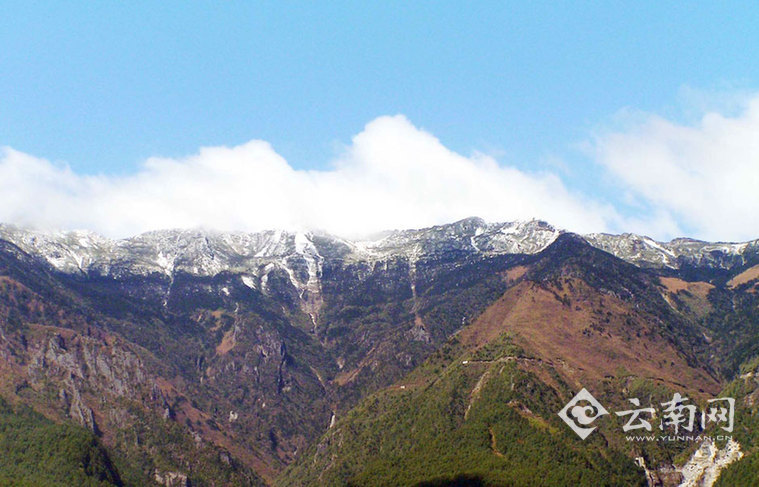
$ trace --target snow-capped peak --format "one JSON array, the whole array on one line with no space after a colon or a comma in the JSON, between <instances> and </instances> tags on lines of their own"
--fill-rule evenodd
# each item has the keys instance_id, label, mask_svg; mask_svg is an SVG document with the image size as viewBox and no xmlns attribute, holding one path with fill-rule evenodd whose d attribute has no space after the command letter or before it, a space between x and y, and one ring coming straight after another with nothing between
<instances>
[{"instance_id":1,"label":"snow-capped peak","mask_svg":"<svg viewBox=\"0 0 759 487\"><path fill-rule=\"evenodd\" d=\"M170 276L182 272L194 275L211 276L224 272L246 274L249 285L273 269L284 269L297 288L312 295L317 294L324 260L338 259L344 262L374 261L395 258L407 258L412 261L435 258L452 253L463 255L534 254L549 246L563 231L539 220L489 223L479 218L468 218L454 223L415 230L391 231L372 239L352 241L325 234L302 233L273 230L253 233L194 230L171 230L153 231L122 240L112 240L90 232L45 232L23 229L9 225L0 225L0 238L12 243L31 255L41 258L58 271L65 273L95 273L112 276L160 274ZM711 243L688 239L677 239L667 243L658 242L648 237L631 234L590 234L583 237L592 245L639 266L678 268L684 264L729 267L742 264L748 254L759 252L759 241L743 243Z\"/></svg>"}]
</instances>

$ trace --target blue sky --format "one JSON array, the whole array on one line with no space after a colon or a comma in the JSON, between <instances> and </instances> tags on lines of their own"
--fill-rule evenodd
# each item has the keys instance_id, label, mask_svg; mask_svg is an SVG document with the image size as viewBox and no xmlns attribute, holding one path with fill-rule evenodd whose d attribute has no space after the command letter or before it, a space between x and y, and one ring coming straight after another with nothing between
<instances>
[{"instance_id":1,"label":"blue sky","mask_svg":"<svg viewBox=\"0 0 759 487\"><path fill-rule=\"evenodd\" d=\"M758 86L759 8L747 2L608 2L193 2L3 2L0 11L0 145L74 173L81 181L96 175L125 178L140 174L151 156L179 160L198 153L200 147L239 146L253 140L266 140L293 170L331 171L369 123L381 116L402 114L413 130L433 135L447 149L468 158L482 152L499 164L539 178L550 172L575 199L608 212L597 222L584 225L570 219L555 224L610 231L636 230L667 239L682 233L714 237L697 223L698 214L683 215L682 202L663 202L620 167L618 148L600 162L598 134L640 135L647 123L659 116L678 126L699 128L707 112L751 120L748 108ZM25 219L23 207L0 216L7 220L42 226L41 220ZM434 223L449 215L443 212L398 225ZM725 227L724 238L746 238L744 234ZM66 227L81 223L63 220L44 223ZM213 221L188 220L188 224L213 225ZM651 144L658 133L638 142ZM241 230L261 226L247 221ZM121 232L145 230L126 226Z\"/></svg>"}]
</instances>

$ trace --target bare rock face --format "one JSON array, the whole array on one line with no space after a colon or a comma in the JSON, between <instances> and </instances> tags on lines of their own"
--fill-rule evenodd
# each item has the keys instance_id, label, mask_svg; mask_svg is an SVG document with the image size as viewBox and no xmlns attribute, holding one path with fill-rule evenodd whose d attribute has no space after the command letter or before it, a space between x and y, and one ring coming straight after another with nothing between
<instances>
[{"instance_id":1,"label":"bare rock face","mask_svg":"<svg viewBox=\"0 0 759 487\"><path fill-rule=\"evenodd\" d=\"M34 338L30 338L25 347L25 353L16 357L16 361L21 367L16 370L24 376L23 386L43 394L51 392L57 396L57 404L61 413L98 435L113 428L123 427L128 417L116 406L120 399L139 402L150 410L169 410L168 399L157 385L155 377L148 373L143 361L130 345L115 337L99 332L90 335L77 333L72 330L49 326L35 328Z\"/></svg>"},{"instance_id":2,"label":"bare rock face","mask_svg":"<svg viewBox=\"0 0 759 487\"><path fill-rule=\"evenodd\" d=\"M679 487L711 487L717 480L721 471L727 466L743 457L739 444L735 441L730 439L724 448L720 449L714 444L712 440L706 439L681 470L683 476L683 480Z\"/></svg>"},{"instance_id":3,"label":"bare rock face","mask_svg":"<svg viewBox=\"0 0 759 487\"><path fill-rule=\"evenodd\" d=\"M93 411L83 403L81 396L76 388L73 388L74 393L73 400L70 407L69 414L76 422L89 429L96 435L100 433L97 425Z\"/></svg>"},{"instance_id":4,"label":"bare rock face","mask_svg":"<svg viewBox=\"0 0 759 487\"><path fill-rule=\"evenodd\" d=\"M682 474L674 467L670 465L662 466L654 470L649 470L643 457L636 457L634 460L639 467L644 470L648 487L674 487L679 486L683 479Z\"/></svg>"},{"instance_id":5,"label":"bare rock face","mask_svg":"<svg viewBox=\"0 0 759 487\"><path fill-rule=\"evenodd\" d=\"M190 483L188 479L187 475L179 472L162 472L156 471L154 475L154 479L157 484L167 487L190 487Z\"/></svg>"},{"instance_id":6,"label":"bare rock face","mask_svg":"<svg viewBox=\"0 0 759 487\"><path fill-rule=\"evenodd\" d=\"M108 344L104 340L73 333L66 339L59 333L54 333L45 346L32 349L31 362L28 368L30 375L37 378L47 377L51 378L55 377L64 378L76 389L86 386L96 389L104 389L109 393L119 397L134 394L136 385L144 383L146 379L142 362L136 354L116 344ZM75 391L69 391L75 396Z\"/></svg>"}]
</instances>

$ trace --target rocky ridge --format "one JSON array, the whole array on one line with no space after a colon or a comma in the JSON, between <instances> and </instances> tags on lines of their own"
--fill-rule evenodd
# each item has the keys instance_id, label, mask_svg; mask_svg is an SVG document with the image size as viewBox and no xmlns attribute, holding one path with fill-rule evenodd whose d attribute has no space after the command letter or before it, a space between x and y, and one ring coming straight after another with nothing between
<instances>
[{"instance_id":1,"label":"rocky ridge","mask_svg":"<svg viewBox=\"0 0 759 487\"><path fill-rule=\"evenodd\" d=\"M468 218L458 222L421 229L391 231L363 240L348 240L324 233L274 230L252 233L203 230L165 230L149 232L125 239L112 240L88 231L42 232L0 223L0 238L16 245L27 253L41 258L58 271L70 274L78 273L111 276L162 274L169 276L181 272L197 276L213 276L225 271L247 275L247 286L266 286L265 275L274 268L285 269L296 288L315 291L324 259L358 262L382 261L396 257L405 257L414 260L467 255L534 254L543 250L565 231L539 220L489 223L479 218ZM641 267L677 269L687 265L732 268L743 265L759 257L759 239L741 243L713 243L680 237L669 242L658 242L648 237L628 233L617 235L595 233L581 236L591 245Z\"/></svg>"}]
</instances>

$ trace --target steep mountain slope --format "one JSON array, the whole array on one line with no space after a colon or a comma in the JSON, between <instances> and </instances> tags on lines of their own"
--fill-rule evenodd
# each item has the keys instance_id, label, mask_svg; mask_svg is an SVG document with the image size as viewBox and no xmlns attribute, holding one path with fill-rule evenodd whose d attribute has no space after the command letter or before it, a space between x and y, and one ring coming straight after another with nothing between
<instances>
[{"instance_id":1,"label":"steep mountain slope","mask_svg":"<svg viewBox=\"0 0 759 487\"><path fill-rule=\"evenodd\" d=\"M193 406L187 389L173 383L176 371L171 361L164 360L108 329L130 326L131 322L118 320L98 313L73 292L18 250L4 244L0 257L0 314L3 326L0 332L0 392L13 402L29 404L52 419L70 418L102 438L103 442L114 449L122 480L131 485L143 485L159 474L181 470L192 472L200 486L213 479L225 479L240 485L259 484L256 474L241 465L232 465L223 441L203 442L199 434L207 431L208 425L185 428L179 424L191 418L203 419L203 414ZM256 462L254 453L243 457L251 464ZM226 444L233 452L237 445L228 440Z\"/></svg>"},{"instance_id":2,"label":"steep mountain slope","mask_svg":"<svg viewBox=\"0 0 759 487\"><path fill-rule=\"evenodd\" d=\"M575 391L587 386L608 404L624 405L624 392L637 392L662 399L673 390L699 399L719 392L719 382L697 351L706 344L695 325L677 315L660 295L657 278L592 247L579 238L566 233L540 254L505 273L516 279L507 291L429 360L398 383L366 399L291 468L280 481L281 485L409 485L456 480L459 475L486 485L645 485L644 472L635 466L618 431L606 426L597 437L584 444L558 419L556 414ZM658 447L636 447L636 456L646 456L650 464L671 463L674 452Z\"/></svg>"},{"instance_id":3,"label":"steep mountain slope","mask_svg":"<svg viewBox=\"0 0 759 487\"><path fill-rule=\"evenodd\" d=\"M759 357L742 364L740 374L725 388L724 395L735 398L736 402L736 419L735 437L744 447L746 453L740 460L726 468L721 474L716 485L720 487L726 487L740 485L756 485L759 478L759 378Z\"/></svg>"},{"instance_id":4,"label":"steep mountain slope","mask_svg":"<svg viewBox=\"0 0 759 487\"><path fill-rule=\"evenodd\" d=\"M56 486L63 484L98 487L121 486L122 482L108 454L102 447L97 438L84 428L67 425L58 425L24 407L13 408L0 398L0 450L3 454L0 458L0 485L31 486L39 487Z\"/></svg>"},{"instance_id":5,"label":"steep mountain slope","mask_svg":"<svg viewBox=\"0 0 759 487\"><path fill-rule=\"evenodd\" d=\"M719 382L704 356L708 344L702 335L702 328L675 313L660 294L656 277L593 248L577 237L566 233L539 255L537 260L529 266L520 283L508 291L482 315L476 324L461 331L459 337L465 343L487 343L504 333L514 337L514 342L535 356L561 364L562 374L579 385L601 378L624 375L649 378L670 385L683 387L691 391L715 393L719 391Z\"/></svg>"},{"instance_id":6,"label":"steep mountain slope","mask_svg":"<svg viewBox=\"0 0 759 487\"><path fill-rule=\"evenodd\" d=\"M283 475L278 485L399 485L645 485L643 474L619 451L606 449L599 440L584 444L560 427L554 417L564 398L532 372L519 365L531 359L522 356L516 348L504 340L480 353L462 354L458 344L452 343L414 373L394 386L370 396L331 429L320 442Z\"/></svg>"}]
</instances>

